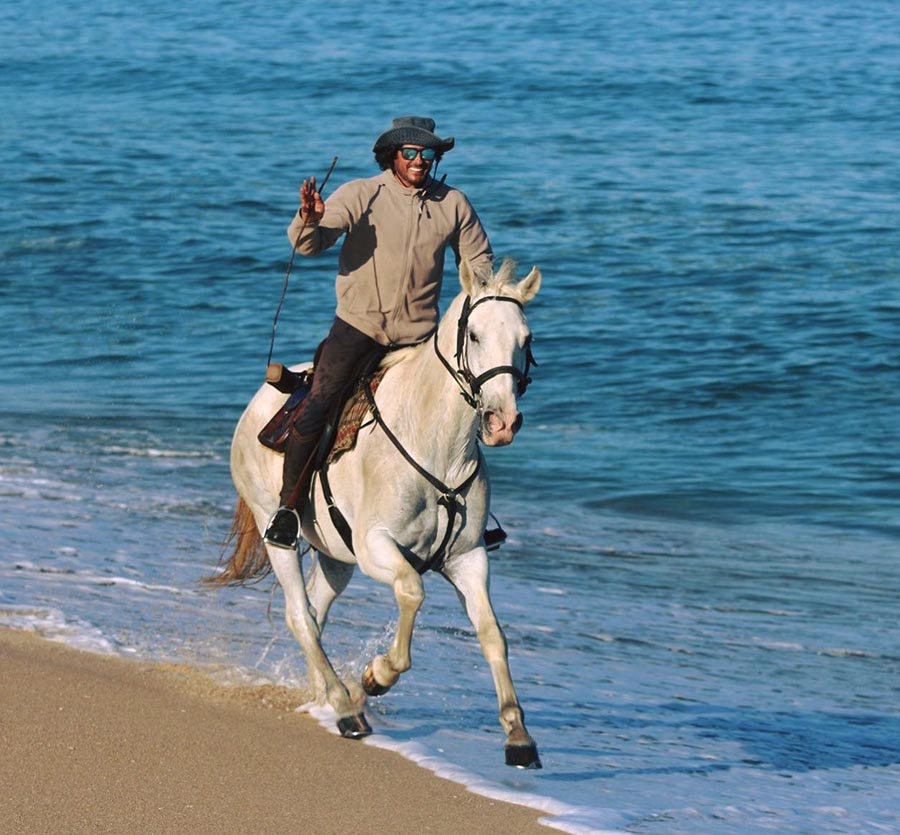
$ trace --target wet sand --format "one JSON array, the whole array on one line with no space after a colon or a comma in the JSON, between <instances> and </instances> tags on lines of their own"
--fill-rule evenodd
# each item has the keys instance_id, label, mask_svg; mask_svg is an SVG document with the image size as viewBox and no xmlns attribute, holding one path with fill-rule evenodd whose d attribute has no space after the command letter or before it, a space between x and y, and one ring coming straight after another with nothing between
<instances>
[{"instance_id":1,"label":"wet sand","mask_svg":"<svg viewBox=\"0 0 900 835\"><path fill-rule=\"evenodd\" d=\"M538 824L539 811L480 797L411 763L395 753L331 735L311 717L293 712L291 692L272 689L233 690L221 687L181 669L86 653L18 631L0 628L0 830L18 835L58 833L235 833L294 833L308 835L380 833L473 833L547 835L554 830Z\"/></svg>"}]
</instances>

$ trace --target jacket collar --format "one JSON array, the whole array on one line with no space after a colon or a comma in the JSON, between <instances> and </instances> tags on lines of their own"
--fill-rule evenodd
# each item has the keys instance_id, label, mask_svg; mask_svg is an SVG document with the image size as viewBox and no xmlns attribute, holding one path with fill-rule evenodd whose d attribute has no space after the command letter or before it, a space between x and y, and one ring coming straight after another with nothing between
<instances>
[{"instance_id":1,"label":"jacket collar","mask_svg":"<svg viewBox=\"0 0 900 835\"><path fill-rule=\"evenodd\" d=\"M398 181L391 169L387 169L380 174L379 179L396 193L401 194L410 198L421 197L431 190L433 190L435 180L429 175L425 183L421 188L415 189L407 188Z\"/></svg>"}]
</instances>

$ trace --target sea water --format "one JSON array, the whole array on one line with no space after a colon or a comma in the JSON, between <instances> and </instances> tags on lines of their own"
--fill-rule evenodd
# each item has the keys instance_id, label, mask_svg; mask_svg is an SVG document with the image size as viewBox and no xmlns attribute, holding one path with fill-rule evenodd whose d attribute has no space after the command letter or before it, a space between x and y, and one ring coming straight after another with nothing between
<instances>
[{"instance_id":1,"label":"sea water","mask_svg":"<svg viewBox=\"0 0 900 835\"><path fill-rule=\"evenodd\" d=\"M103 652L188 663L238 679L305 687L306 672L272 583L209 592L198 581L218 563L234 500L227 462L232 427L262 378L289 254L285 233L301 181L339 159L331 184L375 173L371 144L396 114L428 114L458 143L439 167L476 205L497 253L544 271L544 286L529 311L539 368L522 405L525 426L511 448L486 451L494 482L494 511L511 536L492 560L492 591L509 642L512 669L545 769L527 773L505 767L490 675L449 585L432 575L414 638L414 667L388 696L370 702L373 738L480 792L536 806L568 832L683 833L900 833L900 199L900 8L889 2L654 2L488 2L471 7L226 2L68 3L5 3L0 20L0 622ZM352 678L389 639L396 612L390 591L358 574L334 609L325 644L341 673ZM307 360L332 318L336 253L294 263L275 344L276 360ZM450 258L444 300L457 288Z\"/></svg>"}]
</instances>

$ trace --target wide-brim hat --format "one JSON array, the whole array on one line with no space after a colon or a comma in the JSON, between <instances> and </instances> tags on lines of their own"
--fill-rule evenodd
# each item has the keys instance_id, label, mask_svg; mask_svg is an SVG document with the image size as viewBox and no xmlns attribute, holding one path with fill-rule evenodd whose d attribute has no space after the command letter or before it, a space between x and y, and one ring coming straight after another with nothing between
<instances>
[{"instance_id":1,"label":"wide-brim hat","mask_svg":"<svg viewBox=\"0 0 900 835\"><path fill-rule=\"evenodd\" d=\"M426 148L432 148L442 152L450 150L455 145L454 137L442 138L434 134L435 124L433 119L427 117L411 116L404 116L393 119L391 128L380 135L376 141L372 151L377 153L382 150L400 147L404 145L416 145Z\"/></svg>"}]
</instances>

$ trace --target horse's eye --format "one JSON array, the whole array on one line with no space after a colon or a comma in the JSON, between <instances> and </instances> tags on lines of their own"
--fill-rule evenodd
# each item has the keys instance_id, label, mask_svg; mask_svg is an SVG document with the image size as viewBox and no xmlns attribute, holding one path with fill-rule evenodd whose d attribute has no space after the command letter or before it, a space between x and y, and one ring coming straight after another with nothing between
<instances>
[{"instance_id":1,"label":"horse's eye","mask_svg":"<svg viewBox=\"0 0 900 835\"><path fill-rule=\"evenodd\" d=\"M478 344L480 340L475 332L469 329L468 335L470 342Z\"/></svg>"}]
</instances>

